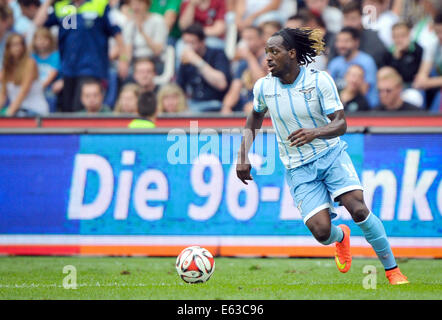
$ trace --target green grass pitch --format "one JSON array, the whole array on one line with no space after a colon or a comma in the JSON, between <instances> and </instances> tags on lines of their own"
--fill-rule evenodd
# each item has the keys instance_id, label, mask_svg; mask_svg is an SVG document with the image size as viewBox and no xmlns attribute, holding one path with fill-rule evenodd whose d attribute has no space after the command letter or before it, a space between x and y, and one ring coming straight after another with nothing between
<instances>
[{"instance_id":1,"label":"green grass pitch","mask_svg":"<svg viewBox=\"0 0 442 320\"><path fill-rule=\"evenodd\" d=\"M208 282L201 284L187 284L180 279L175 270L175 258L130 257L0 257L0 299L147 299L174 300L209 299L258 300L301 299L305 300L322 299L442 299L442 260L404 259L398 261L402 271L409 277L410 284L399 286L390 286L387 282L383 269L379 261L375 259L354 259L350 270L346 275L338 272L333 259L243 258L215 258L216 268L214 275ZM376 289L364 289L363 282L367 274L362 273L366 265L374 266L376 270ZM77 289L64 289L62 280L67 276L73 277L73 273L63 273L63 267L70 265L76 268Z\"/></svg>"}]
</instances>

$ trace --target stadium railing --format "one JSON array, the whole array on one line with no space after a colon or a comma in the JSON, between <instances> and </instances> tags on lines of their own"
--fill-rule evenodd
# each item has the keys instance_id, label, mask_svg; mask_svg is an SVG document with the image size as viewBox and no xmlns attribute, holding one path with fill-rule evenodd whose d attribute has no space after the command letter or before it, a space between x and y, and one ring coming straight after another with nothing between
<instances>
[{"instance_id":1,"label":"stadium railing","mask_svg":"<svg viewBox=\"0 0 442 320\"><path fill-rule=\"evenodd\" d=\"M41 117L16 117L10 118L0 117L0 128L77 128L81 127L90 128L126 128L130 122L135 117L110 114L111 115L100 115L92 116L73 114L56 113L49 116ZM406 128L413 127L442 127L442 115L433 115L418 113L402 114L392 113L354 113L347 116L347 122L349 127L383 127L387 128L392 127L402 127ZM162 115L156 119L156 126L161 128L170 127L188 127L193 124L202 127L211 127L215 128L224 127L243 127L245 123L245 115L241 113L229 115L223 115L211 113L202 113L197 115L187 114ZM271 119L266 117L263 123L263 127L271 127Z\"/></svg>"}]
</instances>

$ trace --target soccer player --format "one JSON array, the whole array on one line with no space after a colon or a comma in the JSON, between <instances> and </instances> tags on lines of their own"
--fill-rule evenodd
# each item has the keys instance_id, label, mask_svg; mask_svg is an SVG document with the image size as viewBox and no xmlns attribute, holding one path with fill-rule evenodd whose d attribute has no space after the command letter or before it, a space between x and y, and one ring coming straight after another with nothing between
<instances>
[{"instance_id":1,"label":"soccer player","mask_svg":"<svg viewBox=\"0 0 442 320\"><path fill-rule=\"evenodd\" d=\"M325 72L312 69L308 70L304 67L323 51L324 47L320 33L311 29L291 29L285 28L273 35L266 43L266 59L270 73L256 82L253 91L254 95L253 110L247 117L242 143L238 155L237 176L245 185L249 179L253 181L248 153L257 132L261 128L265 112L269 112L276 134L281 159L286 168L286 178L294 201L301 213L304 222L316 239L324 245L335 243L336 247L335 261L340 272L345 273L350 269L352 259L350 248L350 229L345 225L334 226L330 220L337 215L333 211L333 202L338 201L348 210L356 224L361 228L366 239L373 248L386 271L386 276L392 285L409 283L407 279L401 272L395 260L382 223L379 218L370 212L364 202L361 184L349 156L345 150L348 145L338 137L345 133L347 126L342 104L332 78Z\"/></svg>"}]
</instances>

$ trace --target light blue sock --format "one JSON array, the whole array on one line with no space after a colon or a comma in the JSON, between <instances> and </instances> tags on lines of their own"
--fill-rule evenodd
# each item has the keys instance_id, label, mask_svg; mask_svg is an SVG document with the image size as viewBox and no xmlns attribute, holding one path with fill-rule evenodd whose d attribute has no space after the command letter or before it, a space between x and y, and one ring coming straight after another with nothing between
<instances>
[{"instance_id":1,"label":"light blue sock","mask_svg":"<svg viewBox=\"0 0 442 320\"><path fill-rule=\"evenodd\" d=\"M342 241L344 235L342 229L338 227L333 224L331 224L331 226L330 237L325 241L321 242L322 244L327 245L331 244L338 241Z\"/></svg>"},{"instance_id":2,"label":"light blue sock","mask_svg":"<svg viewBox=\"0 0 442 320\"><path fill-rule=\"evenodd\" d=\"M371 212L368 216L364 221L355 223L360 227L363 232L365 237L368 242L373 248L377 255L379 259L382 263L385 269L391 269L397 266L395 259L393 254L388 240L386 234L382 221L376 216Z\"/></svg>"}]
</instances>

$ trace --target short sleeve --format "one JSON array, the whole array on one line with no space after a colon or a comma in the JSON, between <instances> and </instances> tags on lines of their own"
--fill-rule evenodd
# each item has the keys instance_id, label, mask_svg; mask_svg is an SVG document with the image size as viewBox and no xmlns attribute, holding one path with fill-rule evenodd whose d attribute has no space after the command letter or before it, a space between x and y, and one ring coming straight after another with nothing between
<instances>
[{"instance_id":1,"label":"short sleeve","mask_svg":"<svg viewBox=\"0 0 442 320\"><path fill-rule=\"evenodd\" d=\"M219 2L218 0L218 5L216 9L215 19L213 20L223 20L224 22L226 11L226 5L224 0L220 0Z\"/></svg>"},{"instance_id":2,"label":"short sleeve","mask_svg":"<svg viewBox=\"0 0 442 320\"><path fill-rule=\"evenodd\" d=\"M318 92L319 97L322 110L327 115L343 109L343 105L339 97L338 91L334 82L330 75L324 71L320 71L317 76L316 82L317 81L316 85Z\"/></svg>"},{"instance_id":3,"label":"short sleeve","mask_svg":"<svg viewBox=\"0 0 442 320\"><path fill-rule=\"evenodd\" d=\"M428 42L423 48L423 53L422 60L425 62L433 63L433 62L435 59L436 52L438 48L438 43L436 42Z\"/></svg>"},{"instance_id":4,"label":"short sleeve","mask_svg":"<svg viewBox=\"0 0 442 320\"><path fill-rule=\"evenodd\" d=\"M117 34L121 33L121 31L120 27L116 24L114 20L110 14L110 8L107 4L103 15L105 28L105 31L108 36L114 36Z\"/></svg>"},{"instance_id":5,"label":"short sleeve","mask_svg":"<svg viewBox=\"0 0 442 320\"><path fill-rule=\"evenodd\" d=\"M336 58L334 58L330 60L328 66L328 72L330 76L334 79L338 78L337 77L338 65L338 59Z\"/></svg>"},{"instance_id":6,"label":"short sleeve","mask_svg":"<svg viewBox=\"0 0 442 320\"><path fill-rule=\"evenodd\" d=\"M265 112L267 111L267 107L264 96L263 91L264 78L260 78L255 84L253 90L253 109L257 112Z\"/></svg>"},{"instance_id":7,"label":"short sleeve","mask_svg":"<svg viewBox=\"0 0 442 320\"><path fill-rule=\"evenodd\" d=\"M60 70L61 66L59 51L54 51L51 55L51 66L58 71Z\"/></svg>"}]
</instances>

